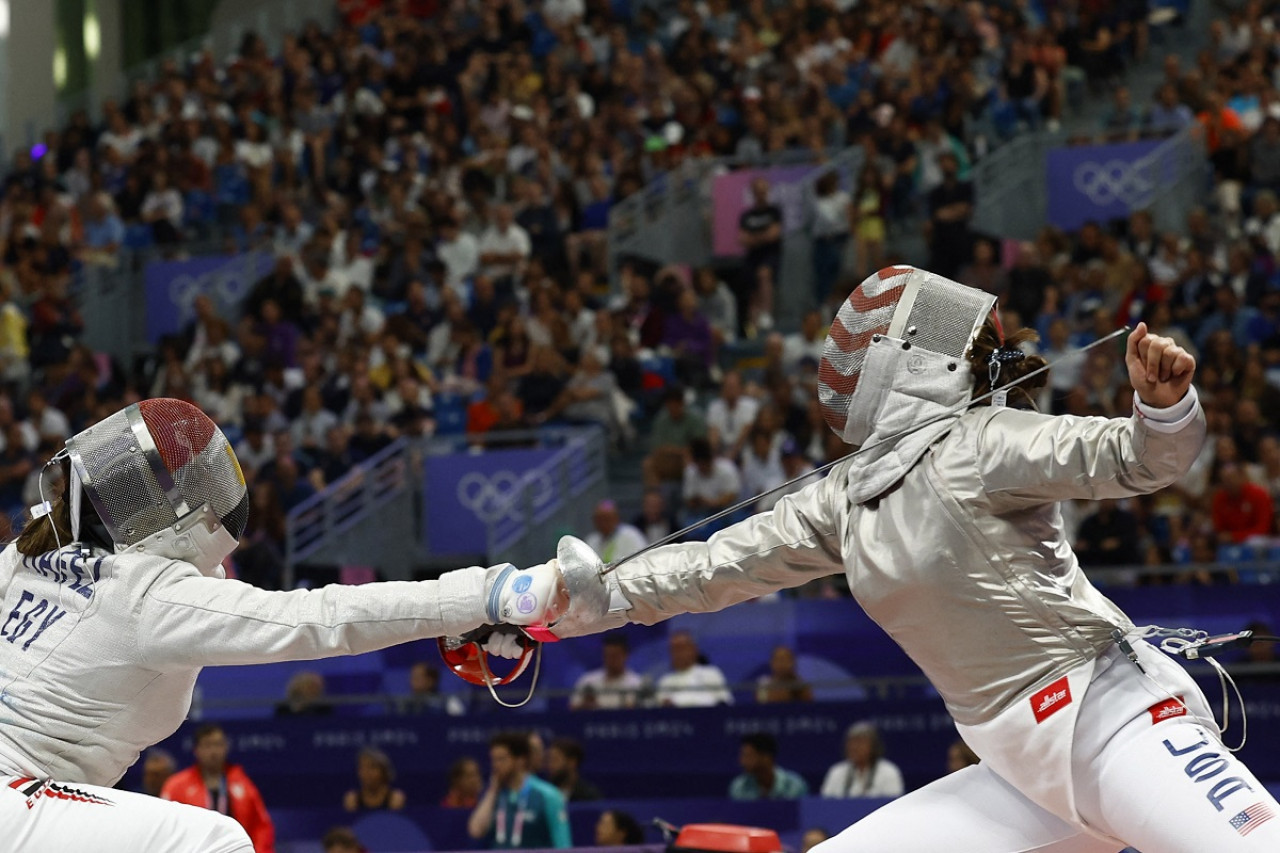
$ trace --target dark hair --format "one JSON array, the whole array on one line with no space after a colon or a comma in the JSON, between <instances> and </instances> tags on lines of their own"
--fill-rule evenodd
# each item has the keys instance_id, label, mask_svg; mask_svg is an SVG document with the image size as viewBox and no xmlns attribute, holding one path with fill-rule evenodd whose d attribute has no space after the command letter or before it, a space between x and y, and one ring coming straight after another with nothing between
<instances>
[{"instance_id":1,"label":"dark hair","mask_svg":"<svg viewBox=\"0 0 1280 853\"><path fill-rule=\"evenodd\" d=\"M623 845L638 845L644 843L644 835L643 830L638 820L630 814L619 810L611 809L604 812L612 815L613 821L623 836Z\"/></svg>"},{"instance_id":2,"label":"dark hair","mask_svg":"<svg viewBox=\"0 0 1280 853\"><path fill-rule=\"evenodd\" d=\"M968 355L971 370L975 380L971 397L978 398L991 390L988 360L997 349L1018 350L1022 344L1038 342L1040 336L1033 330L1026 328L1020 329L1006 336L1002 344L994 320L989 317L980 328ZM1003 386L1039 369L1048 363L1040 355L1028 355L1020 359L1002 362L996 388ZM1009 389L1010 396L1034 407L1034 394L1046 385L1048 377L1047 371ZM974 405L990 405L989 399Z\"/></svg>"},{"instance_id":3,"label":"dark hair","mask_svg":"<svg viewBox=\"0 0 1280 853\"><path fill-rule=\"evenodd\" d=\"M217 734L225 734L224 730L220 724L216 723L205 723L196 728L193 734L193 746L199 746L200 742L207 737Z\"/></svg>"},{"instance_id":4,"label":"dark hair","mask_svg":"<svg viewBox=\"0 0 1280 853\"><path fill-rule=\"evenodd\" d=\"M629 652L630 648L629 641L624 633L615 632L606 635L603 640L603 645L618 647Z\"/></svg>"},{"instance_id":5,"label":"dark hair","mask_svg":"<svg viewBox=\"0 0 1280 853\"><path fill-rule=\"evenodd\" d=\"M61 493L51 500L51 511L43 518L33 518L29 509L25 514L25 523L21 532L16 541L18 551L27 556L37 556L57 549L60 544L67 544L73 541L71 530L70 507L69 502L66 498L66 486L69 476L69 460L64 460L59 464L62 470ZM41 469L39 476L44 477L49 473Z\"/></svg>"},{"instance_id":6,"label":"dark hair","mask_svg":"<svg viewBox=\"0 0 1280 853\"><path fill-rule=\"evenodd\" d=\"M777 753L777 743L776 739L773 735L763 732L755 732L743 736L740 740L741 746L749 746L753 748L758 752L769 757L776 757Z\"/></svg>"},{"instance_id":7,"label":"dark hair","mask_svg":"<svg viewBox=\"0 0 1280 853\"><path fill-rule=\"evenodd\" d=\"M689 443L689 449L691 458L696 462L710 462L714 457L710 442L705 436L699 436L691 439Z\"/></svg>"},{"instance_id":8,"label":"dark hair","mask_svg":"<svg viewBox=\"0 0 1280 853\"><path fill-rule=\"evenodd\" d=\"M557 750L576 765L580 766L585 757L585 752L582 746L575 738L565 736L556 738L550 743L548 748Z\"/></svg>"},{"instance_id":9,"label":"dark hair","mask_svg":"<svg viewBox=\"0 0 1280 853\"><path fill-rule=\"evenodd\" d=\"M346 827L334 827L326 832L322 840L322 846L326 853L333 847L339 846L361 848L358 838L352 830Z\"/></svg>"},{"instance_id":10,"label":"dark hair","mask_svg":"<svg viewBox=\"0 0 1280 853\"><path fill-rule=\"evenodd\" d=\"M506 748L513 758L522 758L527 760L531 753L529 742L529 736L527 732L506 731L497 733L490 738L489 744L490 748L499 747Z\"/></svg>"},{"instance_id":11,"label":"dark hair","mask_svg":"<svg viewBox=\"0 0 1280 853\"><path fill-rule=\"evenodd\" d=\"M475 759L468 756L464 756L455 760L450 764L447 775L448 781L450 786L456 784L464 775L468 766L474 764L479 766Z\"/></svg>"}]
</instances>

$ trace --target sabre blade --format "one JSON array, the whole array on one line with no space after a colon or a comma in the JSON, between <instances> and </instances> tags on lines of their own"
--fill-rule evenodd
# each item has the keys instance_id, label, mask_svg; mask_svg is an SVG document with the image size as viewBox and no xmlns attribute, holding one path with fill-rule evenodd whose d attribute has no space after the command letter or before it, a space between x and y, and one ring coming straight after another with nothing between
<instances>
[{"instance_id":1,"label":"sabre blade","mask_svg":"<svg viewBox=\"0 0 1280 853\"><path fill-rule=\"evenodd\" d=\"M822 473L845 461L961 412L1044 372L1069 358L1073 358L1096 347L1113 340L1129 332L1131 328L1126 325L1076 351L1062 356L1054 361L973 399L967 401L909 428L903 429L880 440L863 446L841 458L834 460L770 489L732 505L684 528L667 535L637 551L602 568L599 573L602 578L626 563L658 548L679 540L688 534L704 526L752 505L761 499Z\"/></svg>"}]
</instances>

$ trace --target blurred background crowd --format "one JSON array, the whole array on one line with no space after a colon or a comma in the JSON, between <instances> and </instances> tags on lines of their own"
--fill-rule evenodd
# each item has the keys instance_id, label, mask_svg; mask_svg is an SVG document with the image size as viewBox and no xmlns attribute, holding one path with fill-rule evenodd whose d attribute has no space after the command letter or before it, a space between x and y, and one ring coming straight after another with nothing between
<instances>
[{"instance_id":1,"label":"blurred background crowd","mask_svg":"<svg viewBox=\"0 0 1280 853\"><path fill-rule=\"evenodd\" d=\"M832 310L862 276L895 259L894 233L924 234L929 268L998 294L1007 327L1035 326L1046 354L1060 360L1041 406L1049 411L1123 416L1130 405L1115 351L1073 352L1118 325L1143 320L1197 352L1212 439L1192 474L1166 492L1119 507L1078 508L1081 553L1090 564L1209 563L1222 549L1272 534L1280 448L1273 434L1280 383L1280 204L1280 130L1274 18L1267 3L1244 3L1215 18L1208 46L1196 56L1166 55L1155 91L1130 95L1124 71L1149 51L1148 3L800 2L389 2L347 3L336 27L307 26L273 55L252 33L225 62L207 52L166 64L91 121L84 111L12 156L0 204L0 449L0 507L10 516L35 502L38 466L64 438L129 400L158 394L193 400L231 432L254 491L241 575L266 585L279 584L283 514L398 437L431 435L440 408L463 409L467 432L519 429L557 422L601 425L617 450L644 449L644 505L623 506L625 515L647 513L647 537L776 484L845 452L816 417L814 371ZM1129 140L1200 125L1215 184L1178 232L1158 232L1148 211L1016 244L972 231L971 162L1013 135L1056 125L1074 100L1112 100L1090 138ZM815 296L797 329L774 323L782 215L761 178L739 224L744 257L731 265L655 268L625 260L610 270L605 245L610 207L688 159L731 156L744 163L783 152L814 159L853 145L866 152L856 181L819 181L811 207ZM76 285L84 268L117 266L150 249L173 259L216 249L267 249L276 260L232 317L197 299L195 320L148 358L122 364L84 346ZM675 365L665 377L645 368L654 353Z\"/></svg>"}]
</instances>

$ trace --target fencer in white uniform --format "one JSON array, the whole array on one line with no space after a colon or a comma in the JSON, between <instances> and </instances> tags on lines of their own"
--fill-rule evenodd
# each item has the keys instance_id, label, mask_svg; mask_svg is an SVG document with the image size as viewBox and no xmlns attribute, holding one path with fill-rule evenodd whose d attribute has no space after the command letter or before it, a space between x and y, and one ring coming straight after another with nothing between
<instances>
[{"instance_id":1,"label":"fencer in white uniform","mask_svg":"<svg viewBox=\"0 0 1280 853\"><path fill-rule=\"evenodd\" d=\"M128 407L69 440L54 462L67 466L62 495L37 509L23 534L0 554L0 850L33 853L91 850L106 853L251 853L250 839L234 820L211 811L111 789L143 749L173 733L186 716L199 670L204 666L312 659L365 652L420 638L461 634L486 624L542 621L554 593L555 571L546 567L518 573L512 566L475 567L449 572L436 581L379 583L274 593L223 577L221 562L234 549L249 514L245 483L232 450L218 427L194 406L175 400L150 400Z\"/></svg>"},{"instance_id":2,"label":"fencer in white uniform","mask_svg":"<svg viewBox=\"0 0 1280 853\"><path fill-rule=\"evenodd\" d=\"M1132 418L1053 417L1029 411L1030 395L1016 389L969 408L963 404L1041 364L1016 348L1028 332L1004 338L991 295L906 266L874 273L855 290L834 321L819 372L819 396L828 422L847 442L867 449L834 467L827 478L779 501L775 508L715 533L707 542L670 545L650 551L606 574L600 614L551 631L560 637L609 629L625 622L652 624L679 613L711 611L822 576L843 573L858 604L903 648L931 680L981 764L949 775L882 808L818 847L818 853L1027 853L1114 853L1129 844L1147 853L1280 851L1280 808L1255 777L1224 745L1203 694L1180 666L1142 638L1143 632L1087 580L1065 536L1058 500L1122 498L1154 491L1177 480L1199 454L1206 428L1192 381L1195 360L1172 341L1139 327L1129 336L1125 358L1136 396Z\"/></svg>"}]
</instances>

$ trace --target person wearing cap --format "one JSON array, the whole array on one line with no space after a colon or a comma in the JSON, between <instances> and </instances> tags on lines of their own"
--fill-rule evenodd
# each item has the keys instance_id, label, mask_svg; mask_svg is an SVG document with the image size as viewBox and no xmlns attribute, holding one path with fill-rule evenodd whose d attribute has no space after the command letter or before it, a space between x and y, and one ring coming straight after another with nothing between
<instances>
[{"instance_id":1,"label":"person wearing cap","mask_svg":"<svg viewBox=\"0 0 1280 853\"><path fill-rule=\"evenodd\" d=\"M633 525L622 522L616 503L612 500L602 500L597 504L593 516L594 529L585 539L586 543L597 553L606 564L636 552L647 544L644 535Z\"/></svg>"},{"instance_id":2,"label":"person wearing cap","mask_svg":"<svg viewBox=\"0 0 1280 853\"><path fill-rule=\"evenodd\" d=\"M897 797L903 795L905 788L901 771L894 763L884 758L884 745L874 724L867 722L859 722L850 726L845 733L844 746L845 759L831 766L825 775L820 794L828 798L874 797Z\"/></svg>"}]
</instances>

